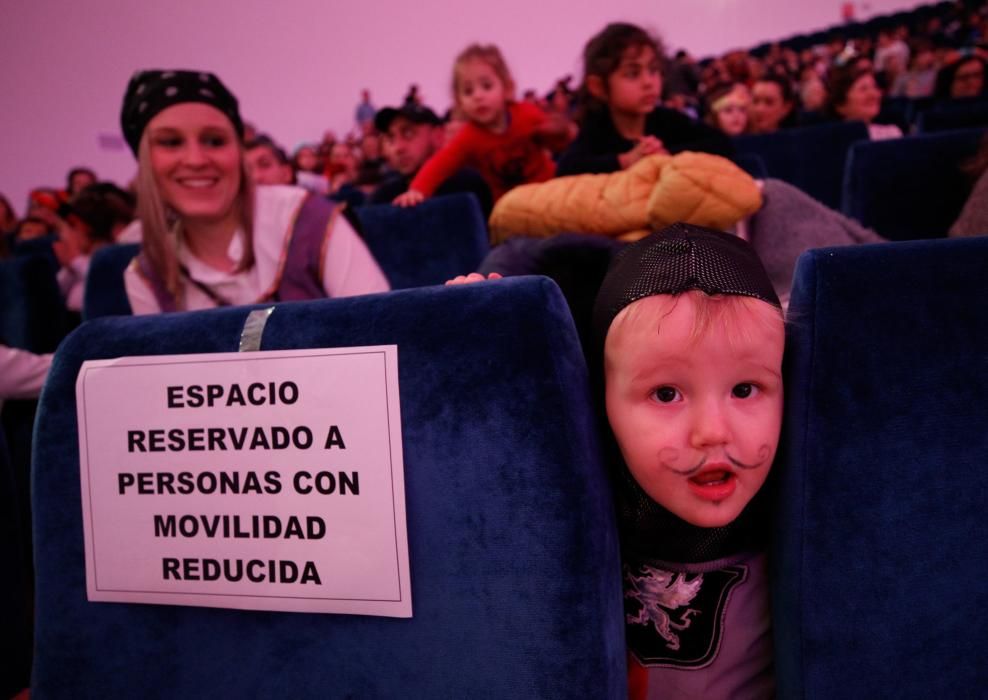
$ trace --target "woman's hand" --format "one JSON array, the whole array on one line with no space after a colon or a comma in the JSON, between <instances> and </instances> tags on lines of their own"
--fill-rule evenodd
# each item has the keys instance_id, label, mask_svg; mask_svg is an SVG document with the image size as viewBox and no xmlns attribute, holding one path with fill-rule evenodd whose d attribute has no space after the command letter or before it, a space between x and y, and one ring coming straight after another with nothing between
<instances>
[{"instance_id":1,"label":"woman's hand","mask_svg":"<svg viewBox=\"0 0 988 700\"><path fill-rule=\"evenodd\" d=\"M409 189L404 193L395 198L392 203L397 206L405 208L415 206L421 203L425 200L425 195L419 191L414 189Z\"/></svg>"},{"instance_id":2,"label":"woman's hand","mask_svg":"<svg viewBox=\"0 0 988 700\"><path fill-rule=\"evenodd\" d=\"M450 286L492 280L502 279L504 277L500 274L495 272L490 273L486 278L480 273L473 272L467 275L461 275L445 282L445 286Z\"/></svg>"},{"instance_id":3,"label":"woman's hand","mask_svg":"<svg viewBox=\"0 0 988 700\"><path fill-rule=\"evenodd\" d=\"M632 149L618 156L619 163L622 169L626 169L632 166L644 157L655 154L669 154L661 140L653 136L649 135L640 139Z\"/></svg>"}]
</instances>

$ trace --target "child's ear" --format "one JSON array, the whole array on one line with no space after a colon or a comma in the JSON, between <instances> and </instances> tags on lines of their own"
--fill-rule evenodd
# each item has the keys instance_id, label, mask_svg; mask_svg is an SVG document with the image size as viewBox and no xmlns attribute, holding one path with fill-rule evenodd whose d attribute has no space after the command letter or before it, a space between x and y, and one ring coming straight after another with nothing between
<instances>
[{"instance_id":1,"label":"child's ear","mask_svg":"<svg viewBox=\"0 0 988 700\"><path fill-rule=\"evenodd\" d=\"M606 103L607 95L605 81L600 76L594 75L590 75L586 77L586 84L587 90L592 97Z\"/></svg>"}]
</instances>

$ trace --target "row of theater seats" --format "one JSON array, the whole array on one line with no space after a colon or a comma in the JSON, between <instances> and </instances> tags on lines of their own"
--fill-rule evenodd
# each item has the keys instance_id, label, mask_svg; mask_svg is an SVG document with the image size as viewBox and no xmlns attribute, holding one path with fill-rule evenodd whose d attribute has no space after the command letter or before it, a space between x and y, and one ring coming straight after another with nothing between
<instances>
[{"instance_id":1,"label":"row of theater seats","mask_svg":"<svg viewBox=\"0 0 988 700\"><path fill-rule=\"evenodd\" d=\"M895 29L902 25L911 26L914 30L935 17L947 22L957 8L957 3L945 0L935 4L924 4L914 8L893 13L877 15L863 21L848 20L843 23L809 33L795 35L782 40L762 43L751 50L751 54L760 57L769 53L776 44L799 52L828 43L839 37L843 42L853 39L875 36L881 30Z\"/></svg>"},{"instance_id":2,"label":"row of theater seats","mask_svg":"<svg viewBox=\"0 0 988 700\"><path fill-rule=\"evenodd\" d=\"M851 217L890 240L903 240L943 237L957 216L971 188L971 181L960 166L977 154L985 126L877 141L869 141L866 127L860 123L842 123L800 128L771 134L739 137L735 141L743 167L756 176L777 178L793 184L822 203Z\"/></svg>"},{"instance_id":3,"label":"row of theater seats","mask_svg":"<svg viewBox=\"0 0 988 700\"><path fill-rule=\"evenodd\" d=\"M970 181L958 165L976 153L985 127L906 137L887 141L870 141L863 123L839 123L796 129L765 135L737 138L738 164L755 177L780 178L892 240L943 237L961 209L970 189ZM434 200L412 210L399 210L386 206L363 207L358 211L369 246L396 289L434 284L475 269L488 249L484 223L467 195ZM131 313L122 284L122 272L139 248L135 245L106 248L94 256L85 297L84 318Z\"/></svg>"},{"instance_id":4,"label":"row of theater seats","mask_svg":"<svg viewBox=\"0 0 988 700\"><path fill-rule=\"evenodd\" d=\"M475 270L489 249L486 228L479 207L470 195L458 195L428 202L410 211L387 206L365 207L359 213L366 241L395 289L439 284L449 278ZM32 589L30 499L31 452L37 402L33 400L10 400L3 403L0 435L6 438L0 448L0 508L3 568L0 612L0 697L5 697L27 682L26 671L32 645L27 640L30 606L25 603ZM13 258L0 262L0 343L38 353L53 352L78 321L65 308L55 277L58 265L48 241L31 241ZM136 245L117 245L100 250L93 258L85 297L83 318L132 313L123 286L123 271L140 247Z\"/></svg>"},{"instance_id":5,"label":"row of theater seats","mask_svg":"<svg viewBox=\"0 0 988 700\"><path fill-rule=\"evenodd\" d=\"M264 334L261 350L398 344L413 617L404 619L86 602L75 384L82 361L122 356L234 351L249 308L231 308L167 316L102 318L85 324L62 343L41 401L36 430L33 494L37 590L32 698L251 697L335 698L358 697L627 698L618 544L607 479L600 461L583 356L566 304L554 283L539 276L460 287L428 287L357 298L286 304L274 310ZM907 242L808 251L800 260L793 289L785 371L787 399L783 444L774 472L773 607L780 698L974 697L988 688L988 628L979 621L988 606L988 552L982 544L988 501L982 470L988 456L988 319L982 302L988 238Z\"/></svg>"},{"instance_id":6,"label":"row of theater seats","mask_svg":"<svg viewBox=\"0 0 988 700\"><path fill-rule=\"evenodd\" d=\"M474 196L467 194L458 194L430 200L412 209L401 209L387 205L365 206L356 210L362 229L363 237L394 289L401 289L439 284L453 277L475 271L489 250L486 225ZM87 319L96 317L131 313L122 281L123 271L138 252L139 244L106 247L93 256L84 299L83 317Z\"/></svg>"}]
</instances>

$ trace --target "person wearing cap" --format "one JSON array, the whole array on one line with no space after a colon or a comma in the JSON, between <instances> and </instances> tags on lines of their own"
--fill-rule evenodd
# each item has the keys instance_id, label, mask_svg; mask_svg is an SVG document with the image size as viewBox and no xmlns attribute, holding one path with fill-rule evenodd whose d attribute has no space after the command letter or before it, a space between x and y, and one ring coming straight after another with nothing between
<instances>
[{"instance_id":1,"label":"person wearing cap","mask_svg":"<svg viewBox=\"0 0 988 700\"><path fill-rule=\"evenodd\" d=\"M243 145L244 129L236 99L216 76L206 72L153 70L135 73L127 88L120 118L126 141L138 159L137 190L142 250L125 272L125 285L131 307L136 314L372 293L389 290L389 284L370 252L336 205L293 186L254 187L248 172Z\"/></svg>"},{"instance_id":2,"label":"person wearing cap","mask_svg":"<svg viewBox=\"0 0 988 700\"><path fill-rule=\"evenodd\" d=\"M767 531L767 496L762 490L779 443L783 404L782 363L785 327L779 300L754 250L739 238L716 230L676 223L623 249L614 259L600 287L592 314L594 356L590 363L606 413L605 450L616 502L623 569L630 698L764 698L773 696L772 646L765 550Z\"/></svg>"},{"instance_id":3,"label":"person wearing cap","mask_svg":"<svg viewBox=\"0 0 988 700\"><path fill-rule=\"evenodd\" d=\"M385 108L378 111L374 119L374 127L382 136L385 157L389 165L395 172L381 183L370 195L369 203L389 203L407 190L411 182L422 166L444 144L445 136L442 120L429 108L412 102L397 108ZM439 196L459 192L471 192L476 195L486 220L492 208L492 199L489 187L478 172L470 168L461 168L439 186L435 194Z\"/></svg>"}]
</instances>

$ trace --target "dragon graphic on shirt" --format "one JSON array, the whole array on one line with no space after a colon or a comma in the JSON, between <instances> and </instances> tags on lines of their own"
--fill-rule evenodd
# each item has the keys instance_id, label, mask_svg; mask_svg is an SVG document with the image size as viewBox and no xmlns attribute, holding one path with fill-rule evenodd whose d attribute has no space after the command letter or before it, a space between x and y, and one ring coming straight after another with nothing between
<instances>
[{"instance_id":1,"label":"dragon graphic on shirt","mask_svg":"<svg viewBox=\"0 0 988 700\"><path fill-rule=\"evenodd\" d=\"M624 575L626 638L628 647L640 664L648 667L661 666L683 668L701 668L710 663L717 655L723 631L725 613L731 591L747 579L747 565L737 564L699 572L671 571L653 564L639 561L635 564L625 563Z\"/></svg>"},{"instance_id":2,"label":"dragon graphic on shirt","mask_svg":"<svg viewBox=\"0 0 988 700\"><path fill-rule=\"evenodd\" d=\"M670 572L643 566L644 576L636 576L629 571L625 577L626 583L625 597L635 600L642 606L637 615L626 615L627 624L653 625L656 631L666 642L667 648L674 651L680 649L680 639L677 633L690 627L692 615L699 614L699 610L687 607L693 600L702 587L703 575L698 573L689 579L686 574ZM682 607L686 607L682 612L678 612Z\"/></svg>"}]
</instances>

